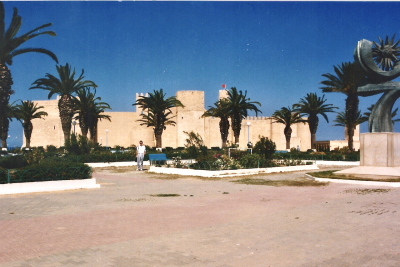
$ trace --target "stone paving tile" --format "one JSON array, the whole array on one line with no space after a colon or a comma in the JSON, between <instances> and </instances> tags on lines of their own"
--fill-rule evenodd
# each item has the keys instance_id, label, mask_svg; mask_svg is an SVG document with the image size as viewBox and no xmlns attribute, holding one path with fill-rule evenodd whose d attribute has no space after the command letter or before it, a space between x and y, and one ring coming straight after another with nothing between
<instances>
[{"instance_id":1,"label":"stone paving tile","mask_svg":"<svg viewBox=\"0 0 400 267\"><path fill-rule=\"evenodd\" d=\"M161 180L150 174L133 172L122 174L98 173L94 175L103 186L99 189L17 195L0 198L0 267L19 266L175 266L314 266L398 266L400 250L398 243L400 232L399 189L389 189L377 192L374 188L349 185L331 184L324 187L278 187L243 185L232 183L227 179L216 181L190 178L184 179ZM295 179L303 176L304 172L269 175L268 179ZM178 193L181 197L169 198L156 198L149 195L160 193Z\"/></svg>"}]
</instances>

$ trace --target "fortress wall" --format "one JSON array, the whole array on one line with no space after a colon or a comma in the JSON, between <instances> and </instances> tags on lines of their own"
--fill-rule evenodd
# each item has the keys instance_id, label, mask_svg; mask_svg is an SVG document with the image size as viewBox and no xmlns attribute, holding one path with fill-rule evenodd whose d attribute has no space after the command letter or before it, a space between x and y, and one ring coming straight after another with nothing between
<instances>
[{"instance_id":1,"label":"fortress wall","mask_svg":"<svg viewBox=\"0 0 400 267\"><path fill-rule=\"evenodd\" d=\"M250 133L250 139L249 137L250 142L254 145L258 141L260 137L264 136L270 138L271 127L270 123L272 123L270 119L266 117L247 117L246 119L242 121L242 127L240 136L239 141L240 147L244 147L247 146L248 136L249 131ZM250 122L250 129L248 129L247 123Z\"/></svg>"},{"instance_id":2,"label":"fortress wall","mask_svg":"<svg viewBox=\"0 0 400 267\"><path fill-rule=\"evenodd\" d=\"M210 148L213 147L221 147L221 136L219 126L220 119L218 118L207 117L204 122L205 126L204 130L205 134L203 138L204 142L205 145Z\"/></svg>"},{"instance_id":3,"label":"fortress wall","mask_svg":"<svg viewBox=\"0 0 400 267\"><path fill-rule=\"evenodd\" d=\"M44 119L36 119L32 120L33 128L31 139L31 147L41 146L45 147L48 145L60 146L64 146L64 138L62 130L61 123L59 116L58 107L58 100L46 100L42 101L32 101L39 106L43 106L44 108L39 110L48 112L48 116L45 116ZM23 134L23 147L27 146L26 145L26 140ZM80 128L76 125L76 129L80 132Z\"/></svg>"},{"instance_id":4,"label":"fortress wall","mask_svg":"<svg viewBox=\"0 0 400 267\"><path fill-rule=\"evenodd\" d=\"M219 147L221 144L221 140L219 128L219 118L200 118L205 111L204 104L204 91L178 91L176 95L179 100L185 105L185 109L179 108L173 108L173 114L177 115L174 119L176 122L176 126L168 125L162 136L163 147L175 147L184 146L187 135L183 131L199 133L203 139L206 147ZM117 145L126 147L138 144L139 140L143 140L144 144L154 148L155 144L155 139L152 127L140 126L140 122L136 122L140 117L141 110L136 106L137 112L106 112L105 114L110 115L112 122L105 120L99 121L98 128L98 142L105 146L106 144L106 129L108 129L108 146L113 147ZM45 120L33 120L34 129L32 135L31 146L46 146L50 144L57 146L64 146L61 124L58 113L57 100L46 100L44 101L35 101L40 105L45 106L45 111L49 113ZM272 119L267 117L256 117L252 116L243 120L239 142L240 147L246 147L248 138L248 133L247 122L251 122L250 129L250 141L254 144L259 140L259 136L263 136L267 137L275 142L277 146L277 150L284 150L286 142L283 132L284 128L284 124L272 123ZM299 144L302 151L307 150L310 146L310 133L307 124L300 124L292 126L293 131L291 142L291 147L297 147ZM234 143L234 139L232 127L230 127L228 139L230 144ZM226 90L219 90L219 97L226 97ZM78 123L76 126L76 133L81 133ZM136 94L137 98L144 94Z\"/></svg>"},{"instance_id":5,"label":"fortress wall","mask_svg":"<svg viewBox=\"0 0 400 267\"><path fill-rule=\"evenodd\" d=\"M178 91L176 95L177 99L181 101L185 108L178 107L176 111L177 112L177 116L175 121L177 122L176 129L176 140L175 147L182 147L186 144L185 140L188 136L183 132L190 132L192 131L199 134L204 140L205 135L205 131L204 118L200 118L205 111L204 106L204 91Z\"/></svg>"},{"instance_id":6,"label":"fortress wall","mask_svg":"<svg viewBox=\"0 0 400 267\"><path fill-rule=\"evenodd\" d=\"M108 146L113 147L117 145L127 147L133 144L138 146L139 140L142 139L144 143L149 145L154 142L153 139L152 129L145 126L140 126L140 123L136 121L140 118L136 112L106 112L103 114L111 116L111 123L107 120L99 121L98 126L98 142L105 146L107 142L107 138L106 129L108 129Z\"/></svg>"}]
</instances>

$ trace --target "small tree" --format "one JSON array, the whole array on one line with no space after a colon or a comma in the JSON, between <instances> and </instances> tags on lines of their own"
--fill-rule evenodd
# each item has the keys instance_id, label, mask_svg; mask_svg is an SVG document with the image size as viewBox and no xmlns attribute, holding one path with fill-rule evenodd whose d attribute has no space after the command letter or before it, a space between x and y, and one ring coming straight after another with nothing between
<instances>
[{"instance_id":1,"label":"small tree","mask_svg":"<svg viewBox=\"0 0 400 267\"><path fill-rule=\"evenodd\" d=\"M260 140L255 144L253 149L254 153L266 155L265 156L266 159L271 159L275 152L276 148L276 144L271 140L266 137L262 136L263 137L259 136Z\"/></svg>"},{"instance_id":2,"label":"small tree","mask_svg":"<svg viewBox=\"0 0 400 267\"><path fill-rule=\"evenodd\" d=\"M188 132L184 131L184 132L188 137L186 140L186 145L185 143L186 150L190 158L197 158L200 152L203 155L207 155L207 147L205 146L204 145L202 137L197 133L193 132L194 131Z\"/></svg>"}]
</instances>

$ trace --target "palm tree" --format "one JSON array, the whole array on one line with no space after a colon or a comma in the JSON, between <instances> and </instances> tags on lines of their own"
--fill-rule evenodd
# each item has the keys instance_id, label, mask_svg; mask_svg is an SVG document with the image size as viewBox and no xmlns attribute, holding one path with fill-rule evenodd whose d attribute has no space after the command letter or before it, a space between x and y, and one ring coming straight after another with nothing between
<instances>
[{"instance_id":1,"label":"palm tree","mask_svg":"<svg viewBox=\"0 0 400 267\"><path fill-rule=\"evenodd\" d=\"M290 149L290 141L292 132L291 125L302 122L305 123L306 121L305 119L301 118L299 113L297 112L293 112L290 107L286 108L287 107L283 107L279 110L276 110L271 117L276 121L273 122L278 123L280 123L285 125L284 132L284 134L286 138L286 149Z\"/></svg>"},{"instance_id":2,"label":"palm tree","mask_svg":"<svg viewBox=\"0 0 400 267\"><path fill-rule=\"evenodd\" d=\"M99 97L95 98L96 91L94 88L94 93L90 92L90 87L86 87L88 88L80 88L76 93L76 97L72 99L73 103L74 111L75 115L76 115L74 119L79 121L79 125L81 129L81 132L83 136L87 137L89 121L91 119L91 115L90 112L95 104L95 101L102 100Z\"/></svg>"},{"instance_id":3,"label":"palm tree","mask_svg":"<svg viewBox=\"0 0 400 267\"><path fill-rule=\"evenodd\" d=\"M214 103L214 107L210 106L208 110L201 116L204 117L215 117L220 118L219 126L220 130L221 138L222 142L222 146L226 146L227 141L228 137L230 124L229 119L229 112L227 107L228 101L226 98L223 98Z\"/></svg>"},{"instance_id":4,"label":"palm tree","mask_svg":"<svg viewBox=\"0 0 400 267\"><path fill-rule=\"evenodd\" d=\"M311 135L311 148L315 150L316 133L318 126L319 119L317 115L322 115L325 120L329 123L328 117L327 117L326 113L335 111L333 110L338 108L333 106L332 104L325 104L326 100L324 94L322 97L318 97L316 93L308 93L305 98L301 98L299 103L293 105L293 111L299 112L301 116L308 115L307 123L308 123Z\"/></svg>"},{"instance_id":5,"label":"palm tree","mask_svg":"<svg viewBox=\"0 0 400 267\"><path fill-rule=\"evenodd\" d=\"M176 107L180 107L184 108L184 106L175 96L169 97L165 99L165 95L163 92L163 88L159 90L154 90L154 93L149 93L148 97L144 96L140 96L138 100L132 106L137 106L148 113L143 112L141 115L142 118L138 121L142 123L139 125L147 125L147 127L154 127L154 133L156 140L156 148L162 148L162 134L165 129L167 125L175 126L176 122L172 120L174 117L171 108Z\"/></svg>"},{"instance_id":6,"label":"palm tree","mask_svg":"<svg viewBox=\"0 0 400 267\"><path fill-rule=\"evenodd\" d=\"M31 121L34 119L39 119L43 117L48 115L48 113L44 111L39 111L39 110L44 108L43 106L39 106L39 108L34 102L28 101L21 101L21 104L16 105L15 115L18 120L21 121L24 130L24 134L26 139L26 148L30 148L31 135L33 130L33 126Z\"/></svg>"},{"instance_id":7,"label":"palm tree","mask_svg":"<svg viewBox=\"0 0 400 267\"><path fill-rule=\"evenodd\" d=\"M239 143L239 139L241 128L241 124L242 120L248 116L248 110L255 111L257 116L258 112L263 113L255 105L261 106L260 102L250 102L250 98L247 98L247 91L243 94L242 90L237 91L236 87L232 87L228 92L228 98L227 108L231 119L232 129L234 134L235 140L236 145Z\"/></svg>"},{"instance_id":8,"label":"palm tree","mask_svg":"<svg viewBox=\"0 0 400 267\"><path fill-rule=\"evenodd\" d=\"M48 98L49 99L55 94L59 94L60 98L58 102L59 114L61 121L63 131L64 135L64 141L69 140L70 136L72 119L74 114L73 101L74 96L78 90L88 87L98 87L93 81L87 80L83 80L84 69L80 76L75 80L75 68L71 73L71 67L67 62L65 66L56 66L59 78L56 77L51 74L47 73L45 78L37 79L32 85L29 89L41 89L49 91Z\"/></svg>"},{"instance_id":9,"label":"palm tree","mask_svg":"<svg viewBox=\"0 0 400 267\"><path fill-rule=\"evenodd\" d=\"M90 134L90 138L91 142L96 143L98 142L97 137L97 131L98 121L100 121L103 119L107 120L111 122L111 116L109 115L103 114L107 109L111 110L111 108L108 103L102 102L95 102L91 105L88 113L87 126ZM101 101L101 97L97 97L95 100Z\"/></svg>"},{"instance_id":10,"label":"palm tree","mask_svg":"<svg viewBox=\"0 0 400 267\"><path fill-rule=\"evenodd\" d=\"M14 92L10 89L13 83L11 73L7 65L12 65L13 59L16 56L26 53L32 52L41 53L49 56L58 63L58 60L55 54L48 50L41 48L18 48L23 44L29 40L40 35L47 35L54 36L57 34L53 31L45 31L39 32L40 29L46 28L52 25L52 23L45 24L34 29L20 36L16 36L22 25L22 18L18 15L18 11L15 7L13 13L10 25L6 31L5 26L5 12L3 3L0 1L0 131L3 126L2 122L6 121L3 118L5 110L9 103L10 95ZM8 130L8 126L5 126Z\"/></svg>"},{"instance_id":11,"label":"palm tree","mask_svg":"<svg viewBox=\"0 0 400 267\"><path fill-rule=\"evenodd\" d=\"M353 150L353 141L354 131L357 125L357 114L359 110L359 101L357 93L357 89L360 83L364 79L365 75L364 71L355 63L346 62L339 66L338 67L334 66L334 70L336 74L336 76L332 74L322 74L323 78L324 77L328 79L320 83L326 86L319 88L326 92L338 92L343 93L347 96L346 101L345 113L347 125L347 131L349 139L348 142L348 146L350 150Z\"/></svg>"},{"instance_id":12,"label":"palm tree","mask_svg":"<svg viewBox=\"0 0 400 267\"><path fill-rule=\"evenodd\" d=\"M11 122L13 118L16 118L16 111L15 100L13 103L9 104L5 107L1 123L2 123L1 135L2 143L2 148L7 148L7 141L9 126L10 120Z\"/></svg>"},{"instance_id":13,"label":"palm tree","mask_svg":"<svg viewBox=\"0 0 400 267\"><path fill-rule=\"evenodd\" d=\"M345 112L340 112L336 115L336 119L333 122L337 123L332 126L335 126L347 127L347 120L345 114ZM358 111L357 114L356 126L367 121L368 121L368 117L361 114L361 111Z\"/></svg>"},{"instance_id":14,"label":"palm tree","mask_svg":"<svg viewBox=\"0 0 400 267\"><path fill-rule=\"evenodd\" d=\"M370 112L366 112L362 113L367 117L367 121L368 120L375 105L373 103L371 106L367 108L369 111ZM391 117L394 118L397 114L398 108L397 108L391 112ZM396 122L400 121L400 119L395 119L393 120L392 118L392 123L394 126L395 122Z\"/></svg>"}]
</instances>

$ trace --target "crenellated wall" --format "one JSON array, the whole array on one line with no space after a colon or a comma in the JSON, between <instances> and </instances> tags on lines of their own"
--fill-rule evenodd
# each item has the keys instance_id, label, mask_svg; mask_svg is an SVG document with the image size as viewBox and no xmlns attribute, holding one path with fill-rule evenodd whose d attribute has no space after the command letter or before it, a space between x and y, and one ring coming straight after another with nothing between
<instances>
[{"instance_id":1,"label":"crenellated wall","mask_svg":"<svg viewBox=\"0 0 400 267\"><path fill-rule=\"evenodd\" d=\"M172 109L176 126L169 125L163 133L162 138L162 147L183 147L187 136L183 133L192 131L199 133L207 147L221 147L221 140L219 126L219 118L208 117L204 118L201 117L205 111L204 102L204 91L177 91L176 96L186 108L174 108ZM127 147L133 145L137 145L141 139L147 145L151 147L155 147L155 140L152 127L141 126L139 121L142 110L136 106L136 112L106 112L105 114L111 116L111 122L104 120L99 122L98 127L98 142L105 146L107 145L111 147L118 145ZM34 129L32 135L31 146L44 146L51 145L60 146L64 145L62 129L58 113L57 100L46 100L44 101L33 101L46 108L44 109L50 115L43 120L33 120ZM254 144L258 141L260 136L264 136L273 140L276 144L278 150L285 150L286 146L286 141L283 133L285 125L277 123L273 123L271 118L250 116L243 120L239 141L239 146L245 148L249 139ZM291 141L291 147L295 147L299 146L302 151L309 150L311 137L307 124L300 123L292 126L293 131ZM230 144L234 142L234 138L232 128L230 128L228 139ZM227 90L220 90L218 94L219 98L227 97ZM148 94L136 93L136 100L141 96L148 96ZM81 133L78 122L75 127L76 133ZM246 123L250 123L249 127Z\"/></svg>"}]
</instances>

